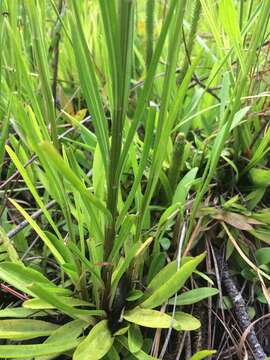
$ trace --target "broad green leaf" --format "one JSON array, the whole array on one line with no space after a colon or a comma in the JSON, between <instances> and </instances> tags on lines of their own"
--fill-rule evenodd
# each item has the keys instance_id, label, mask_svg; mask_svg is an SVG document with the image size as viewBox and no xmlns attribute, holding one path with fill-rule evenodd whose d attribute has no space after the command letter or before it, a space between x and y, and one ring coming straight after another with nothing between
<instances>
[{"instance_id":1,"label":"broad green leaf","mask_svg":"<svg viewBox=\"0 0 270 360\"><path fill-rule=\"evenodd\" d=\"M135 290L137 289L131 291L126 299L126 301L134 301L138 299L143 296L143 292L140 290Z\"/></svg>"},{"instance_id":2,"label":"broad green leaf","mask_svg":"<svg viewBox=\"0 0 270 360\"><path fill-rule=\"evenodd\" d=\"M48 311L38 311L35 309L27 309L20 307L15 308L11 308L7 307L7 308L0 310L0 318L28 318L33 315L39 316L48 316Z\"/></svg>"},{"instance_id":3,"label":"broad green leaf","mask_svg":"<svg viewBox=\"0 0 270 360\"><path fill-rule=\"evenodd\" d=\"M139 351L133 354L132 354L136 359L143 360L156 360L156 356L155 358L149 355L145 352L143 350L139 350ZM129 350L128 341L125 336L120 336L116 339L125 349Z\"/></svg>"},{"instance_id":4,"label":"broad green leaf","mask_svg":"<svg viewBox=\"0 0 270 360\"><path fill-rule=\"evenodd\" d=\"M163 285L166 280L170 278L176 273L177 269L177 264L176 260L175 260L171 262L164 267L162 269L151 281L147 287L147 288L145 291L145 296L148 296Z\"/></svg>"},{"instance_id":5,"label":"broad green leaf","mask_svg":"<svg viewBox=\"0 0 270 360\"><path fill-rule=\"evenodd\" d=\"M191 276L193 272L199 264L205 257L205 253L198 256L184 264L179 270L174 272L172 276L165 278L163 278L163 282L160 287L155 289L154 292L140 305L144 308L153 308L158 306L162 304L168 300L171 296L181 289L181 288L185 283L187 279ZM151 281L154 282L155 278ZM149 285L149 289L152 290ZM147 293L147 288L146 291Z\"/></svg>"},{"instance_id":6,"label":"broad green leaf","mask_svg":"<svg viewBox=\"0 0 270 360\"><path fill-rule=\"evenodd\" d=\"M66 295L70 293L69 289L58 288L39 272L33 269L24 267L23 265L15 264L9 262L0 263L0 278L4 281L27 294L34 296L33 292L27 288L28 286L35 282L42 284L49 289L52 289L55 293L57 289L57 291L62 292L63 295Z\"/></svg>"},{"instance_id":7,"label":"broad green leaf","mask_svg":"<svg viewBox=\"0 0 270 360\"><path fill-rule=\"evenodd\" d=\"M182 312L175 312L174 317L176 321L174 327L176 330L189 331L197 330L201 325L200 321L190 314L189 314Z\"/></svg>"},{"instance_id":8,"label":"broad green leaf","mask_svg":"<svg viewBox=\"0 0 270 360\"><path fill-rule=\"evenodd\" d=\"M183 205L190 188L193 182L196 177L197 171L198 173L198 168L193 168L182 178L177 187L172 201L172 204L181 203L179 204Z\"/></svg>"},{"instance_id":9,"label":"broad green leaf","mask_svg":"<svg viewBox=\"0 0 270 360\"><path fill-rule=\"evenodd\" d=\"M4 339L23 340L30 339L43 336L49 336L52 332L58 328L58 325L43 321L39 320L23 319L12 319L8 320L0 320L0 338Z\"/></svg>"},{"instance_id":10,"label":"broad green leaf","mask_svg":"<svg viewBox=\"0 0 270 360\"><path fill-rule=\"evenodd\" d=\"M151 262L150 266L148 269L147 279L147 283L150 284L150 283L155 276L165 267L166 267L166 262L165 257L166 259L166 253L157 251L154 255ZM146 296L145 297L146 299Z\"/></svg>"},{"instance_id":11,"label":"broad green leaf","mask_svg":"<svg viewBox=\"0 0 270 360\"><path fill-rule=\"evenodd\" d=\"M35 295L36 296L55 307L56 308L62 311L73 318L77 318L86 319L90 316L104 316L105 312L102 310L88 310L78 309L67 304L63 299L56 295L52 293L48 293L44 287L40 284L36 283L34 283L28 286L28 287Z\"/></svg>"},{"instance_id":12,"label":"broad green leaf","mask_svg":"<svg viewBox=\"0 0 270 360\"><path fill-rule=\"evenodd\" d=\"M131 353L135 353L139 351L142 347L143 343L143 339L139 326L135 324L133 324L129 327L128 332L128 343L129 349Z\"/></svg>"},{"instance_id":13,"label":"broad green leaf","mask_svg":"<svg viewBox=\"0 0 270 360\"><path fill-rule=\"evenodd\" d=\"M35 299L31 299L24 301L23 306L24 308L29 309L53 309L56 307L51 304L43 300L38 298L33 298ZM83 300L70 297L68 297L58 296L59 299L66 304L73 307L76 306L82 306L93 307L94 305L90 303Z\"/></svg>"},{"instance_id":14,"label":"broad green leaf","mask_svg":"<svg viewBox=\"0 0 270 360\"><path fill-rule=\"evenodd\" d=\"M138 325L151 328L170 328L170 325L171 326L178 329L179 331L180 325L180 324L169 315L159 311L150 309L145 309L138 307L135 308L129 311L125 312L123 316L125 320Z\"/></svg>"},{"instance_id":15,"label":"broad green leaf","mask_svg":"<svg viewBox=\"0 0 270 360\"><path fill-rule=\"evenodd\" d=\"M256 251L256 258L260 266L261 265L270 263L270 247L263 247L265 248L261 248ZM270 240L270 237L269 238Z\"/></svg>"},{"instance_id":16,"label":"broad green leaf","mask_svg":"<svg viewBox=\"0 0 270 360\"><path fill-rule=\"evenodd\" d=\"M102 358L110 349L112 345L114 340L108 328L106 320L102 320L93 327L88 335L80 344L75 351L73 356L73 360L97 360Z\"/></svg>"},{"instance_id":17,"label":"broad green leaf","mask_svg":"<svg viewBox=\"0 0 270 360\"><path fill-rule=\"evenodd\" d=\"M232 130L238 126L239 126L241 121L246 115L250 109L250 106L247 106L241 109L235 114L230 130Z\"/></svg>"},{"instance_id":18,"label":"broad green leaf","mask_svg":"<svg viewBox=\"0 0 270 360\"><path fill-rule=\"evenodd\" d=\"M215 295L219 293L218 289L205 287L203 288L194 289L177 296L176 303L176 305L190 305L198 302L204 299ZM174 305L175 301L176 300L172 299L168 303Z\"/></svg>"},{"instance_id":19,"label":"broad green leaf","mask_svg":"<svg viewBox=\"0 0 270 360\"><path fill-rule=\"evenodd\" d=\"M270 244L270 230L266 228L262 227L255 229L249 231L249 233L255 237L256 238L268 244Z\"/></svg>"},{"instance_id":20,"label":"broad green leaf","mask_svg":"<svg viewBox=\"0 0 270 360\"><path fill-rule=\"evenodd\" d=\"M252 168L249 172L250 177L253 184L257 187L262 187L264 188L270 185L270 170L263 169L257 168Z\"/></svg>"},{"instance_id":21,"label":"broad green leaf","mask_svg":"<svg viewBox=\"0 0 270 360\"><path fill-rule=\"evenodd\" d=\"M128 330L130 326L130 324L129 324L126 326L122 327L118 330L116 332L115 331L113 335L114 337L116 336L120 336L125 334Z\"/></svg>"},{"instance_id":22,"label":"broad green leaf","mask_svg":"<svg viewBox=\"0 0 270 360\"><path fill-rule=\"evenodd\" d=\"M85 329L90 325L88 322L78 319L69 322L59 327L59 328L52 332L52 333L44 342L44 344L57 343L72 342L79 337L79 336L83 331ZM51 358L49 357L39 357L39 358L35 360L46 360Z\"/></svg>"},{"instance_id":23,"label":"broad green leaf","mask_svg":"<svg viewBox=\"0 0 270 360\"><path fill-rule=\"evenodd\" d=\"M69 351L76 347L80 343L79 339L74 341L68 341L70 342L63 341L63 343L36 344L34 345L0 345L0 358L13 358L11 359L18 358L26 359L32 358L38 356L43 356L52 355Z\"/></svg>"},{"instance_id":24,"label":"broad green leaf","mask_svg":"<svg viewBox=\"0 0 270 360\"><path fill-rule=\"evenodd\" d=\"M117 350L114 345L110 348L110 350L109 351L104 358L104 360L120 360L120 356L118 351Z\"/></svg>"},{"instance_id":25,"label":"broad green leaf","mask_svg":"<svg viewBox=\"0 0 270 360\"><path fill-rule=\"evenodd\" d=\"M212 355L216 354L216 351L214 350L203 350L201 351L200 351L193 355L190 359L191 360L201 360L207 358Z\"/></svg>"}]
</instances>

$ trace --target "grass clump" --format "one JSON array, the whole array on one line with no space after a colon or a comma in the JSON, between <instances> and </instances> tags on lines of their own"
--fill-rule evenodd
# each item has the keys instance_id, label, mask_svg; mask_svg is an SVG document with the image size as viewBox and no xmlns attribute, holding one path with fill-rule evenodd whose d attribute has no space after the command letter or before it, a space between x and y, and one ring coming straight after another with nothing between
<instances>
[{"instance_id":1,"label":"grass clump","mask_svg":"<svg viewBox=\"0 0 270 360\"><path fill-rule=\"evenodd\" d=\"M1 195L0 272L2 301L0 313L0 358L142 359L183 358L200 359L216 355L225 356L231 349L236 359L240 351L264 358L268 345L255 331L242 337L242 349L235 347L246 328L250 326L248 315L241 319L233 291L228 287L233 273L242 287L243 308L248 302L250 315L257 320L267 312L269 272L269 207L267 190L269 185L268 152L269 148L267 63L270 8L267 1L197 1L175 0L159 2L152 1L62 0L38 1L2 0L0 28L1 43L0 152ZM224 336L222 326L235 329Z\"/></svg>"}]
</instances>

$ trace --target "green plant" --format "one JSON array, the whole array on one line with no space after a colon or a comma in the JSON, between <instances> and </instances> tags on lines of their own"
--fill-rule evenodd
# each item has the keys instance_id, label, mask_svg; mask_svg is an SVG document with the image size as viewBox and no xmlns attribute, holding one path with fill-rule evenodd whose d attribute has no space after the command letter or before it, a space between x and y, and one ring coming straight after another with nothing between
<instances>
[{"instance_id":1,"label":"green plant","mask_svg":"<svg viewBox=\"0 0 270 360\"><path fill-rule=\"evenodd\" d=\"M0 279L7 284L7 290L24 302L19 306L6 307L0 310L0 337L8 342L0 346L0 358L51 358L66 356L81 359L158 358L159 346L150 353L149 340L153 339L153 330L166 329L168 338L173 331L192 331L200 328L200 321L190 313L181 311L183 306L192 306L219 293L210 277L196 268L202 266L206 253L200 244L202 228L214 223L223 236L227 236L248 265L269 281L268 269L260 269L246 258L244 252L234 239L235 234L228 226L264 241L269 235L261 232L269 226L263 212L250 213L265 195L269 180L268 170L259 168L266 165L269 131L261 142L256 140L261 130L257 115L251 115L263 107L263 99L257 104L248 101L255 93L256 83L247 81L258 64L257 57L267 32L270 12L267 0L237 8L233 1L196 1L193 7L185 0L170 0L165 7L150 0L143 2L133 0L59 1L1 1L2 11L0 34L4 46L0 53L1 81L0 111L3 118L1 124L0 145L8 144L0 149L0 163L7 185L17 169L22 181L1 194L5 200L2 210L0 241ZM247 175L255 189L244 189L248 203L242 204L219 185L229 168L234 172L230 185L241 184ZM10 236L10 206L31 225ZM191 359L200 359L211 355L214 351L198 349ZM201 26L211 34L211 41L207 42L198 31ZM141 14L146 12L146 32L140 32ZM215 200L210 188L216 186L219 194ZM242 159L250 149L252 154L250 162ZM187 13L192 7L192 17L189 25ZM227 254L231 255L235 249L227 245ZM166 353L166 339L160 354ZM206 21L202 26L199 20L202 15ZM266 262L258 252L261 265ZM37 339L38 344L24 343ZM191 248L196 256L188 256ZM266 90L261 84L260 94ZM210 287L201 286L206 281ZM68 131L61 129L68 124Z\"/></svg>"}]
</instances>

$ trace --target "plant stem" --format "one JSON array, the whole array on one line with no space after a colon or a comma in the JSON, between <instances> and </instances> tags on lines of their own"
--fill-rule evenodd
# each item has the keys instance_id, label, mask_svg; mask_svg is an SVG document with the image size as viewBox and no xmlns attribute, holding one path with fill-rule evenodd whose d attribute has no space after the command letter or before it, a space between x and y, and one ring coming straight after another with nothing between
<instances>
[{"instance_id":1,"label":"plant stem","mask_svg":"<svg viewBox=\"0 0 270 360\"><path fill-rule=\"evenodd\" d=\"M120 53L114 53L121 59L117 59L116 63L118 66L118 78L113 79L118 87L116 98L114 98L112 122L112 126L111 143L109 163L109 174L107 202L107 207L112 216L112 221L108 224L105 235L104 252L104 261L108 259L113 246L116 234L117 208L120 180L120 176L117 176L117 170L121 152L124 124L127 108L132 59L133 41L134 11L134 0L127 1L119 1L119 47ZM111 280L111 268L105 268L104 275L103 273L106 292L110 292ZM105 299L107 303L109 299Z\"/></svg>"},{"instance_id":2,"label":"plant stem","mask_svg":"<svg viewBox=\"0 0 270 360\"><path fill-rule=\"evenodd\" d=\"M154 30L154 24L155 0L147 0L146 7L146 38L147 36L146 45L146 65L147 69L149 69L152 58L153 52Z\"/></svg>"}]
</instances>

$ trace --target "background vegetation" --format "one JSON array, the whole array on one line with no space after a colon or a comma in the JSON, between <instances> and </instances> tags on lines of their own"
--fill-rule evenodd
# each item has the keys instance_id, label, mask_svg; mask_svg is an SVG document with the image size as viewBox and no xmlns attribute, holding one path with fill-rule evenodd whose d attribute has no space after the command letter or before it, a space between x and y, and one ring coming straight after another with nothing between
<instances>
[{"instance_id":1,"label":"background vegetation","mask_svg":"<svg viewBox=\"0 0 270 360\"><path fill-rule=\"evenodd\" d=\"M266 359L270 344L268 325L270 267L269 150L269 26L270 8L268 0L193 0L0 0L0 216L0 357L32 359L193 359Z\"/></svg>"}]
</instances>

